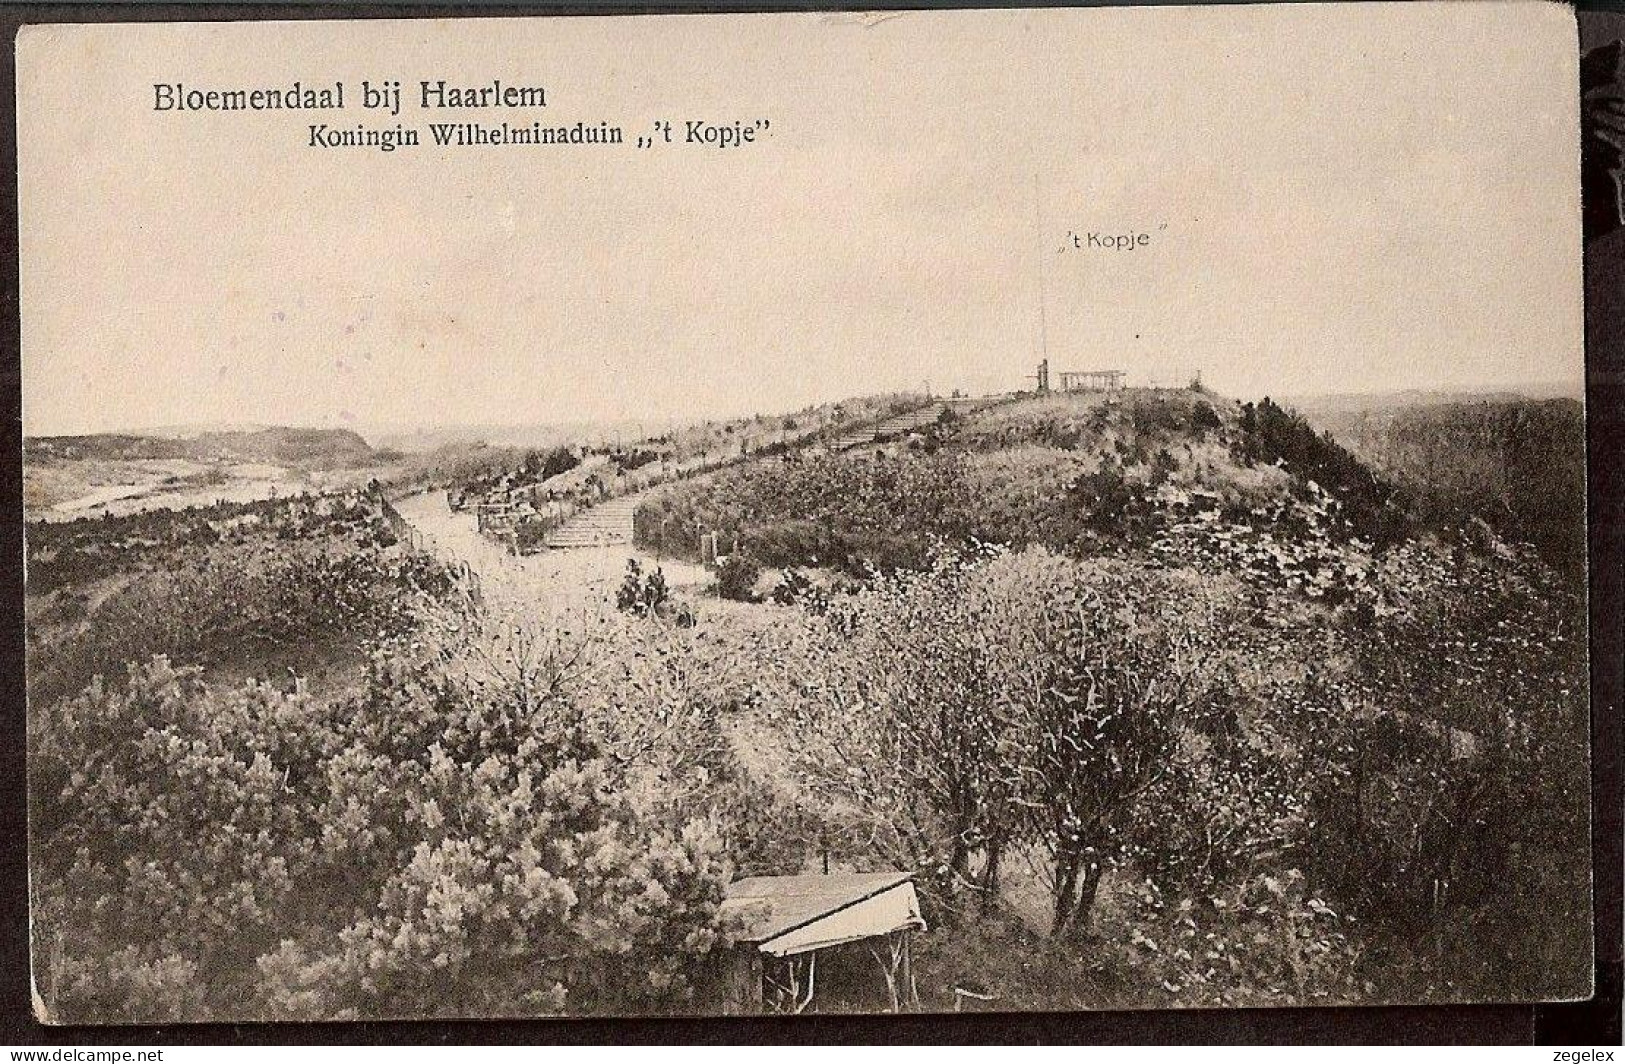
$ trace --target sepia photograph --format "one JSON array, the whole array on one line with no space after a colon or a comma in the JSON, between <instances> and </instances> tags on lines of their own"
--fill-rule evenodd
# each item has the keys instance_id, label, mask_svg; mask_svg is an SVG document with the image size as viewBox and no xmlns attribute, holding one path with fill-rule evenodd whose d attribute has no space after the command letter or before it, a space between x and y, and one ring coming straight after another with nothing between
<instances>
[{"instance_id":1,"label":"sepia photograph","mask_svg":"<svg viewBox=\"0 0 1625 1064\"><path fill-rule=\"evenodd\" d=\"M1558 3L1390 4L25 25L15 41L20 285L29 950L33 1014L42 1024L1036 1012L1580 1001L1594 993L1583 243L1621 229L1621 43L1577 44L1575 13Z\"/></svg>"}]
</instances>

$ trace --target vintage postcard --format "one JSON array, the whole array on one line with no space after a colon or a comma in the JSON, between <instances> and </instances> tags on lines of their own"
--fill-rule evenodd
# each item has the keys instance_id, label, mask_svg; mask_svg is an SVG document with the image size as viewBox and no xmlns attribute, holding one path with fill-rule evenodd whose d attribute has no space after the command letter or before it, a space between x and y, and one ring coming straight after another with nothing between
<instances>
[{"instance_id":1,"label":"vintage postcard","mask_svg":"<svg viewBox=\"0 0 1625 1064\"><path fill-rule=\"evenodd\" d=\"M25 492L30 901L34 1011L49 1023L1213 1007L1578 999L1592 992L1578 57L1573 12L1555 3L1382 5L61 25L27 26L16 41Z\"/></svg>"}]
</instances>

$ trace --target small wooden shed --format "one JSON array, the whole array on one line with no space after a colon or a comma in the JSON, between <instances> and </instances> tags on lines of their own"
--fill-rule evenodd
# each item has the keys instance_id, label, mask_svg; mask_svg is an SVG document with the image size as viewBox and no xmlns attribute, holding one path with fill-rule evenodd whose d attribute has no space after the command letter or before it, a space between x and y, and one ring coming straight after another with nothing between
<instances>
[{"instance_id":1,"label":"small wooden shed","mask_svg":"<svg viewBox=\"0 0 1625 1064\"><path fill-rule=\"evenodd\" d=\"M881 969L894 1011L919 1003L913 979L910 934L925 929L911 872L883 872L755 877L737 881L727 887L721 914L743 921L745 929L729 962L722 1010L732 1014L771 1010L801 1012L809 1006L815 994L818 950L870 939L870 952Z\"/></svg>"}]
</instances>

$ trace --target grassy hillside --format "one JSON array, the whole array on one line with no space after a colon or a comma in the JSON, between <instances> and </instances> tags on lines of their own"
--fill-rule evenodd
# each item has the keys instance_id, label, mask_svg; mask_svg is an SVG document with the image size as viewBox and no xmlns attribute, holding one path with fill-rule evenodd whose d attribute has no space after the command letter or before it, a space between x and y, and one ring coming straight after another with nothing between
<instances>
[{"instance_id":1,"label":"grassy hillside","mask_svg":"<svg viewBox=\"0 0 1625 1064\"><path fill-rule=\"evenodd\" d=\"M950 411L912 438L838 452L810 448L665 489L643 506L637 522L641 541L681 556L694 557L702 531L718 531L764 565L829 567L860 575L872 568L917 567L936 541L1040 545L1072 556L1211 557L1215 566L1235 567L1250 550L1270 562L1272 550L1290 550L1312 571L1331 566L1337 552L1365 552L1403 537L1410 523L1389 484L1301 419L1268 401L1243 405L1198 391L1133 390L1122 393L1037 396L961 414Z\"/></svg>"}]
</instances>

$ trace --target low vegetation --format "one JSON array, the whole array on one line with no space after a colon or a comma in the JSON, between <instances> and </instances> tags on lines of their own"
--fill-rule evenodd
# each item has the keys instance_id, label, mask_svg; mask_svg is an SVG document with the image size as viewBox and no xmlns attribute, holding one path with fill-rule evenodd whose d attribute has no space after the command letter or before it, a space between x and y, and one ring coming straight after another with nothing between
<instances>
[{"instance_id":1,"label":"low vegetation","mask_svg":"<svg viewBox=\"0 0 1625 1064\"><path fill-rule=\"evenodd\" d=\"M666 486L638 511L638 537L670 557L697 557L702 530L729 544L711 598L668 585L666 570L631 560L604 614L550 628L468 593L458 575L399 542L374 496L46 529L29 538L31 842L36 982L55 1017L143 1020L715 1011L719 959L737 931L718 916L723 887L738 875L902 868L916 873L931 930L918 945L917 978L926 1007L1053 1008L1474 1000L1583 994L1589 977L1584 603L1539 550L1463 513L1448 522L1288 410L1189 392L1035 399L937 419L910 436L841 452L789 449ZM823 1007L876 1008L884 1000L835 981ZM334 659L352 662L342 684L301 680ZM267 643L307 648L292 666Z\"/></svg>"},{"instance_id":2,"label":"low vegetation","mask_svg":"<svg viewBox=\"0 0 1625 1064\"><path fill-rule=\"evenodd\" d=\"M1391 489L1341 447L1269 400L1217 412L1214 398L1198 392L1171 392L1120 399L1057 396L985 410L939 423L921 437L891 448L798 453L664 489L641 506L636 524L639 543L697 559L700 531L721 531L763 565L828 567L852 574L922 565L935 541L1042 545L1074 556L1143 556L1174 543L1192 513L1211 511L1220 532L1254 534L1266 554L1278 540L1298 545L1317 538L1339 548L1353 541L1379 548L1405 537L1412 524Z\"/></svg>"},{"instance_id":3,"label":"low vegetation","mask_svg":"<svg viewBox=\"0 0 1625 1064\"><path fill-rule=\"evenodd\" d=\"M375 498L365 494L276 501L35 526L29 528L28 682L31 699L45 703L83 688L95 676L118 679L127 663L161 655L193 664L247 669L264 675L360 653L365 646L405 630L412 596L446 592L452 580L442 568L421 555L399 549Z\"/></svg>"}]
</instances>

